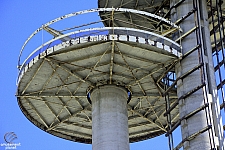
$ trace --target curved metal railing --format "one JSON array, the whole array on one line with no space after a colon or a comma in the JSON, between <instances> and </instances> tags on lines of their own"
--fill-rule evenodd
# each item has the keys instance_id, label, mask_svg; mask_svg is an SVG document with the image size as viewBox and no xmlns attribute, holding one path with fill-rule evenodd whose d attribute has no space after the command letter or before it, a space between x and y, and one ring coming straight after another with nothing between
<instances>
[{"instance_id":1,"label":"curved metal railing","mask_svg":"<svg viewBox=\"0 0 225 150\"><path fill-rule=\"evenodd\" d=\"M147 39L169 46L174 49L180 51L181 47L179 44L170 39L158 34L154 32L132 28L122 27L103 27L91 28L79 30L82 27L87 27L94 24L97 24L103 20L92 22L88 22L90 23L82 25L73 27L73 29L78 29L75 31L67 33L63 33L58 36L53 38L53 39L47 41L30 53L28 57L25 57L25 59L21 65L21 58L24 50L30 40L39 32L45 30L46 27L50 27L50 25L64 19L79 15L84 14L95 12L103 12L107 11L110 12L114 11L123 12L128 12L135 13L143 15L160 20L168 24L173 28L177 28L178 30L180 29L178 26L171 22L165 19L154 14L149 13L142 11L135 10L122 8L97 8L99 9L94 9L86 10L68 14L61 17L55 19L43 25L30 35L23 45L20 51L18 62L19 73L18 78L19 78L25 67L30 61L40 54L45 51L49 48L53 47L61 43L66 40L62 40L63 38L69 40L82 38L90 36L97 36L113 34L118 35L125 35L130 36L141 37L145 39ZM66 29L59 31L68 31ZM68 30L72 29L70 27ZM17 82L18 84L18 79Z\"/></svg>"},{"instance_id":2,"label":"curved metal railing","mask_svg":"<svg viewBox=\"0 0 225 150\"><path fill-rule=\"evenodd\" d=\"M121 8L96 8L98 9L93 9L81 11L72 13L62 16L50 21L43 25L31 34L25 42L22 47L20 51L19 57L18 60L18 68L20 68L21 64L20 66L21 57L25 47L32 38L34 36L39 32L43 30L44 30L44 28L64 19L72 17L79 15L90 13L97 12L114 12L112 11L119 12L128 12L137 14L142 15L159 20L168 24L172 27L181 30L178 26L162 17L144 11L140 11L131 9ZM90 22L89 24L91 24Z\"/></svg>"},{"instance_id":3,"label":"curved metal railing","mask_svg":"<svg viewBox=\"0 0 225 150\"><path fill-rule=\"evenodd\" d=\"M168 46L178 51L182 50L181 49L181 46L177 43L167 38L160 35L156 34L155 33L137 29L120 27L103 27L101 28L97 28L87 29L71 32L57 37L43 44L34 50L24 61L20 67L20 69L18 77L19 78L21 74L21 72L23 72L26 65L33 59L40 54L45 51L49 48L53 47L64 42L60 40L65 37L69 37L70 39L69 41L78 39L86 37L95 36L100 36L104 35L107 36L111 33L116 33L117 36L124 35L130 36L141 37L145 39L149 39L155 42L158 42ZM17 82L18 84L18 79Z\"/></svg>"}]
</instances>

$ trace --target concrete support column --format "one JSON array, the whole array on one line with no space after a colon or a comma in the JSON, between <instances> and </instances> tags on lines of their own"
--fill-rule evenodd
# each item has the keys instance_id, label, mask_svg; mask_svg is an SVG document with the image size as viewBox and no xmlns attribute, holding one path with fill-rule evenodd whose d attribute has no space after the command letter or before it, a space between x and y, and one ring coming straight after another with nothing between
<instances>
[{"instance_id":1,"label":"concrete support column","mask_svg":"<svg viewBox=\"0 0 225 150\"><path fill-rule=\"evenodd\" d=\"M215 117L214 113L215 109L216 97L216 91L213 62L212 61L212 53L211 46L209 29L208 24L208 15L206 5L206 0L199 0L201 12L201 18L200 22L203 27L202 30L204 34L202 37L204 42L201 44L204 46L204 50L203 54L206 79L206 88L208 91L207 96L211 102L209 107L213 111L209 112L211 116ZM207 121L205 111L202 111L188 119L181 122L182 140L193 134L206 127L207 127ZM179 102L179 106L180 118L181 118L191 112L204 105L204 94L201 89L196 92L190 96ZM202 84L202 74L200 70L198 70L193 73L189 75L181 81L181 79L177 84L177 88L178 98L185 94L192 90L196 87ZM184 144L184 150L207 150L211 149L210 141L208 131L198 136L194 139ZM190 55L181 61L176 67L176 71L177 77L179 77L199 64L199 55L197 50ZM193 0L185 0L180 6L176 8L171 11L171 17L173 22L189 13L193 8ZM196 34L197 33L193 32L182 40L182 53L184 54L198 45L197 41ZM193 15L184 20L180 25L183 30L182 35L186 33L196 26L197 16ZM212 119L210 124L213 126L213 130L216 129L218 124L217 119ZM171 0L171 5L173 5L180 0ZM214 133L213 135L211 134L216 141L216 134Z\"/></svg>"},{"instance_id":2,"label":"concrete support column","mask_svg":"<svg viewBox=\"0 0 225 150\"><path fill-rule=\"evenodd\" d=\"M128 125L127 102L127 92L125 88L120 87L113 85L107 85L103 86L100 86L100 87L93 90L91 94L92 106L92 149L95 150L129 150L129 138Z\"/></svg>"}]
</instances>

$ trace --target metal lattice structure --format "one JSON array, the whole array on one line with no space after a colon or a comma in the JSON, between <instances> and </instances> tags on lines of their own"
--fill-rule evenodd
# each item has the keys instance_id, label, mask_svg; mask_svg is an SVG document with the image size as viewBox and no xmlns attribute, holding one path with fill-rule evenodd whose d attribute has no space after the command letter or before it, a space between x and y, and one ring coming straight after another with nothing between
<instances>
[{"instance_id":1,"label":"metal lattice structure","mask_svg":"<svg viewBox=\"0 0 225 150\"><path fill-rule=\"evenodd\" d=\"M216 83L218 92L218 96L220 101L221 107L220 105L221 110L224 109L224 90L225 78L224 74L225 70L224 61L225 56L224 53L224 15L225 3L220 0L208 0L207 2L210 34L212 49L214 66L215 68ZM177 20L173 20L170 13L174 13L186 0L173 1L167 0L150 1L146 0L136 0L110 1L98 0L98 7L107 7L130 8L144 11L159 15L171 20L177 25L181 24L185 20L189 18L194 15L200 18L202 17L201 6L198 1L193 1L192 9L188 13ZM168 120L171 129L167 132L166 136L169 136L170 149L174 148L173 144L172 133L177 127L181 124L182 120L185 120L203 110L205 110L207 115L209 110L207 112L208 102L204 105L195 111L185 116L175 123L171 120L169 112L178 106L179 101L191 95L202 88L204 89L205 86L203 81L203 83L187 93L180 97L172 106L168 105L166 113ZM178 34L182 36L175 37L176 41L181 43L187 37L194 32L195 32L198 39L196 46L187 53L182 56L181 61L186 57L195 51L199 50L199 55L200 59L203 59L205 41L203 41L201 36L206 36L203 27L200 22L196 20L196 26L193 26L188 32L183 34L181 33ZM161 27L162 22L155 22L149 25L150 24L145 23L145 20L139 19L135 16L128 14L123 15L124 20L132 20L135 24L139 25L138 28L147 28L152 25L159 34L163 34L165 27ZM200 64L182 76L176 79L172 78L175 82L173 83L171 79L171 72L165 76L165 81L166 85L175 86L178 81L184 78L194 72L198 69L202 68L203 78L207 75L204 74L206 68L204 68L204 61L200 60ZM185 138L175 149L179 149L184 144L185 140L187 141L189 137ZM166 32L171 33L175 36L173 29ZM168 101L169 95L165 97L167 103L172 104ZM119 21L117 26L122 26ZM104 25L110 26L109 22ZM167 34L164 36L169 36L172 34ZM200 134L196 134L193 138ZM208 97L205 97L207 102ZM207 129L207 127L205 131L203 128L204 133ZM213 78L208 80L214 80ZM201 26L201 28L198 27Z\"/></svg>"},{"instance_id":2,"label":"metal lattice structure","mask_svg":"<svg viewBox=\"0 0 225 150\"><path fill-rule=\"evenodd\" d=\"M161 35L156 34L153 32L130 28L116 27L104 27L98 28L86 29L62 34L44 44L38 48L22 63L18 80L18 92L17 96L20 107L29 120L43 130L52 134L69 140L86 143L91 143L92 122L91 109L91 101L88 95L91 90L102 85L111 84L125 87L128 91L128 118L130 142L134 142L151 138L162 134L166 132L167 124L166 118L162 115L165 113L165 103L162 93L164 86L162 80L170 65L176 63L180 54L180 45ZM105 9L91 10L75 13L80 15L84 13L99 11L112 13L110 17L104 20L117 19L116 13L127 12L144 17L155 18L164 22L172 28L179 30L177 26L162 18L155 15L139 11L127 9L117 9L109 8ZM39 31L45 29L51 34L54 30L49 26L51 22L44 25L33 34L29 40ZM177 99L175 88L170 93L172 102ZM178 118L178 109L173 111L172 118L175 122ZM73 15L66 15L68 17Z\"/></svg>"},{"instance_id":3,"label":"metal lattice structure","mask_svg":"<svg viewBox=\"0 0 225 150\"><path fill-rule=\"evenodd\" d=\"M178 17L174 15L186 1L182 0L126 0L118 1L98 0L99 8L72 13L55 19L43 25L30 36L21 49L18 65L19 69L17 98L21 110L30 121L42 130L59 137L76 142L92 143L92 102L90 94L94 89L107 85L114 85L125 88L127 92L127 104L129 139L130 143L152 138L164 134L169 137L169 148L176 150L187 147L187 143L198 138L203 134L207 133L211 149L222 147L214 135L219 136L220 129L214 125L215 119L214 105L211 96L214 92L210 69L208 58L208 53L212 53L218 95L220 103L220 108L225 110L224 95L225 74L224 35L224 16L225 4L219 0L207 0L207 19L202 8L204 4L197 0L193 0L187 14ZM173 141L173 131L198 114L205 114L205 126L197 131L188 135L175 147ZM100 18L91 22L61 29L54 25L67 19L90 13L99 13ZM24 57L22 62L23 52L34 37L41 32L53 36L32 52L28 57ZM203 93L203 104L187 113L180 114L185 100L197 93ZM189 90L184 91L182 95L179 93L180 83L190 78L194 74L199 74L200 83ZM178 70L180 64L193 54L197 56L197 64L180 74ZM192 48L185 52L182 47L189 36L196 38L196 43L192 43ZM212 44L207 44L206 32L208 29L203 21L204 19L208 21L210 34L209 40ZM187 30L183 25L185 21L190 19L194 24ZM212 47L212 51L207 52L208 46Z\"/></svg>"}]
</instances>

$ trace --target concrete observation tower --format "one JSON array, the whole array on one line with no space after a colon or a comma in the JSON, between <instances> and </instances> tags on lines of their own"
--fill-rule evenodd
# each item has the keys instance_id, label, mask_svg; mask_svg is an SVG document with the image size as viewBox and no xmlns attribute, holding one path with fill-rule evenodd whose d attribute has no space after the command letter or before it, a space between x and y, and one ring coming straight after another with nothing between
<instances>
[{"instance_id":1,"label":"concrete observation tower","mask_svg":"<svg viewBox=\"0 0 225 150\"><path fill-rule=\"evenodd\" d=\"M51 134L71 141L92 144L94 150L129 150L129 143L149 139L164 134L169 138L169 150L177 150L181 148L188 150L208 150L216 149L224 150L224 134L220 111L224 106L224 90L225 78L222 74L224 73L224 42L223 13L225 9L225 4L218 0L211 0L207 1L201 0L115 0L111 1L105 0L98 0L99 8L81 11L62 16L42 25L25 42L20 52L18 66L19 70L17 95L18 103L23 113L34 125ZM173 142L173 131L180 126L182 135L181 142L176 146ZM89 18L87 23L85 18Z\"/></svg>"}]
</instances>

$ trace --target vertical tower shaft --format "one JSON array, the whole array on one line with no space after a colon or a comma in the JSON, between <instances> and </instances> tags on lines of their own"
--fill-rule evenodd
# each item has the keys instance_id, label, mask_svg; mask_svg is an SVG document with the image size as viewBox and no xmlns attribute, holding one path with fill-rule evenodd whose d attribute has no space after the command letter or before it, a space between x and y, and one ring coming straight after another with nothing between
<instances>
[{"instance_id":1,"label":"vertical tower shaft","mask_svg":"<svg viewBox=\"0 0 225 150\"><path fill-rule=\"evenodd\" d=\"M127 93L125 89L123 88L112 85L107 85L94 89L91 94L92 106L92 144L93 150L129 150L129 138L128 127L127 104Z\"/></svg>"},{"instance_id":2,"label":"vertical tower shaft","mask_svg":"<svg viewBox=\"0 0 225 150\"><path fill-rule=\"evenodd\" d=\"M198 65L202 63L203 67L199 70L195 71L177 83L177 89L178 97L181 97L191 91L195 88L203 84L207 84L203 89L198 90L189 96L179 102L180 119L181 118L194 111L205 104L205 103L209 102L209 106L208 111L202 111L187 119L181 122L181 128L182 136L183 140L188 137L200 131L210 125L212 125L212 129L199 135L193 139L188 142L184 143L184 150L206 149L210 149L215 146L216 138L218 135L217 131L220 127L219 123L217 119L213 119L210 117L218 118L220 117L215 115L215 109L217 109L216 93L216 89L212 58L212 54L210 38L209 30L208 25L208 15L206 5L206 1L195 1L197 6L200 11L195 13L184 20L180 25L183 30L183 33L189 33L193 28L197 27L195 32L193 32L182 40L182 53L184 54L191 50L199 43L202 49L194 52L182 60L176 67L176 73L178 77L189 71ZM186 0L178 7L172 11L171 16L173 21L174 21L186 15L194 9L193 0ZM177 0L171 0L171 4L173 5L179 1ZM201 36L197 37L196 32ZM209 92L204 92L204 90L207 91ZM198 2L200 3L198 6ZM213 111L209 110L213 109Z\"/></svg>"}]
</instances>

